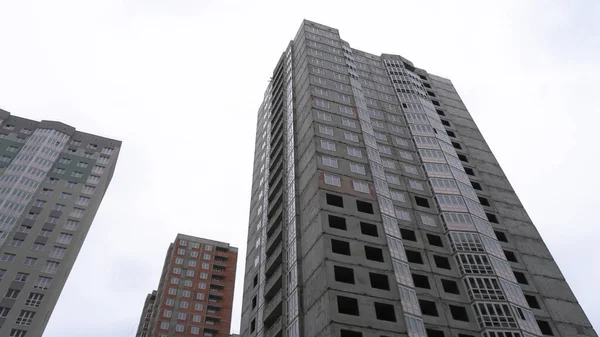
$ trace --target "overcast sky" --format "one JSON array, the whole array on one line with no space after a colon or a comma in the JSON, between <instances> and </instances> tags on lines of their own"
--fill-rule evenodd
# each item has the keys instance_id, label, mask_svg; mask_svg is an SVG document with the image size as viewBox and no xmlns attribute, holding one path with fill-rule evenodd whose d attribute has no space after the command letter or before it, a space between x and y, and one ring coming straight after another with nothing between
<instances>
[{"instance_id":1,"label":"overcast sky","mask_svg":"<svg viewBox=\"0 0 600 337\"><path fill-rule=\"evenodd\" d=\"M275 1L129 0L0 1L0 107L20 117L60 120L83 131L123 140L123 144L115 175L47 328L44 337L134 337L145 295L157 286L166 249L178 232L229 242L241 248L232 331L239 331L240 307L257 109L275 64L304 18L335 27L352 47L374 53L400 54L430 72L452 80L593 324L600 328L599 258L599 155L600 1L495 1L387 1Z\"/></svg>"}]
</instances>

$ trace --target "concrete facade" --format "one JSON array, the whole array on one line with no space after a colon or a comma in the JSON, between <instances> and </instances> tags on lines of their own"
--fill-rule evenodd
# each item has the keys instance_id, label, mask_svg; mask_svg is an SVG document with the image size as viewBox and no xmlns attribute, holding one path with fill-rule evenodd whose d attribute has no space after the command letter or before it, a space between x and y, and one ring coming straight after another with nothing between
<instances>
[{"instance_id":1,"label":"concrete facade","mask_svg":"<svg viewBox=\"0 0 600 337\"><path fill-rule=\"evenodd\" d=\"M29 337L42 336L44 330L83 243L113 175L121 144L119 141L77 131L71 126L55 121L34 121L11 115L8 111L0 110L0 293L5 295L0 301L0 336Z\"/></svg>"},{"instance_id":2,"label":"concrete facade","mask_svg":"<svg viewBox=\"0 0 600 337\"><path fill-rule=\"evenodd\" d=\"M377 56L350 47L335 29L306 20L278 62L258 114L241 326L242 337L310 337L317 336L362 337L390 336L465 337L597 336L482 136L451 82L420 69L399 55L384 54Z\"/></svg>"},{"instance_id":3,"label":"concrete facade","mask_svg":"<svg viewBox=\"0 0 600 337\"><path fill-rule=\"evenodd\" d=\"M159 284L158 289L149 294L146 298L135 337L199 336L214 337L229 337L230 333L231 317L237 258L237 248L233 247L226 243L180 234L178 234L175 241L169 246Z\"/></svg>"}]
</instances>

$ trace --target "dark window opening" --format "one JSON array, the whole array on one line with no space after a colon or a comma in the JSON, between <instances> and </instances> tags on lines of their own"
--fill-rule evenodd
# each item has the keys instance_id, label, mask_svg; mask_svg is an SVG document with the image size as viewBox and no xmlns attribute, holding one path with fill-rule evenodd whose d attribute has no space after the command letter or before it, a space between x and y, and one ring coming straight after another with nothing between
<instances>
[{"instance_id":1,"label":"dark window opening","mask_svg":"<svg viewBox=\"0 0 600 337\"><path fill-rule=\"evenodd\" d=\"M254 309L256 307L257 303L257 298L255 295L252 299L252 309Z\"/></svg>"},{"instance_id":2,"label":"dark window opening","mask_svg":"<svg viewBox=\"0 0 600 337\"><path fill-rule=\"evenodd\" d=\"M464 170L465 168L465 173L469 174L467 175L475 176L475 173L473 169L471 168L469 168L465 167Z\"/></svg>"},{"instance_id":3,"label":"dark window opening","mask_svg":"<svg viewBox=\"0 0 600 337\"><path fill-rule=\"evenodd\" d=\"M444 269L451 270L449 259L445 257L434 255L434 261L437 267L440 268Z\"/></svg>"},{"instance_id":4,"label":"dark window opening","mask_svg":"<svg viewBox=\"0 0 600 337\"><path fill-rule=\"evenodd\" d=\"M362 332L347 330L341 329L340 332L340 337L361 337L363 336Z\"/></svg>"},{"instance_id":5,"label":"dark window opening","mask_svg":"<svg viewBox=\"0 0 600 337\"><path fill-rule=\"evenodd\" d=\"M333 239L331 239L332 248L332 252L337 254L346 255L350 256L351 255L349 242L342 241Z\"/></svg>"},{"instance_id":6,"label":"dark window opening","mask_svg":"<svg viewBox=\"0 0 600 337\"><path fill-rule=\"evenodd\" d=\"M373 206L371 203L358 200L356 202L357 206L357 210L360 212L371 214L374 214Z\"/></svg>"},{"instance_id":7,"label":"dark window opening","mask_svg":"<svg viewBox=\"0 0 600 337\"><path fill-rule=\"evenodd\" d=\"M518 261L514 252L510 251L508 251L504 250L504 254L505 256L508 261L517 263Z\"/></svg>"},{"instance_id":8,"label":"dark window opening","mask_svg":"<svg viewBox=\"0 0 600 337\"><path fill-rule=\"evenodd\" d=\"M442 124L446 126L451 126L449 121L442 119L441 120Z\"/></svg>"},{"instance_id":9,"label":"dark window opening","mask_svg":"<svg viewBox=\"0 0 600 337\"><path fill-rule=\"evenodd\" d=\"M483 206L491 206L487 198L482 197L478 197L478 198L480 202Z\"/></svg>"},{"instance_id":10,"label":"dark window opening","mask_svg":"<svg viewBox=\"0 0 600 337\"><path fill-rule=\"evenodd\" d=\"M530 308L541 309L541 307L538 302L536 297L531 295L525 295L525 297Z\"/></svg>"},{"instance_id":11,"label":"dark window opening","mask_svg":"<svg viewBox=\"0 0 600 337\"><path fill-rule=\"evenodd\" d=\"M337 296L338 312L342 314L352 315L357 316L359 316L359 308L357 299L348 297L341 296Z\"/></svg>"},{"instance_id":12,"label":"dark window opening","mask_svg":"<svg viewBox=\"0 0 600 337\"><path fill-rule=\"evenodd\" d=\"M332 215L328 215L329 227L342 230L347 230L346 222L345 218Z\"/></svg>"},{"instance_id":13,"label":"dark window opening","mask_svg":"<svg viewBox=\"0 0 600 337\"><path fill-rule=\"evenodd\" d=\"M423 260L420 252L408 250L405 250L408 262L414 263L423 264Z\"/></svg>"},{"instance_id":14,"label":"dark window opening","mask_svg":"<svg viewBox=\"0 0 600 337\"><path fill-rule=\"evenodd\" d=\"M361 232L362 234L375 237L378 237L378 233L377 226L373 224L362 222L360 222Z\"/></svg>"},{"instance_id":15,"label":"dark window opening","mask_svg":"<svg viewBox=\"0 0 600 337\"><path fill-rule=\"evenodd\" d=\"M445 279L441 279L442 287L443 285L443 290L448 293L455 294L460 294L460 293L457 282L451 280Z\"/></svg>"},{"instance_id":16,"label":"dark window opening","mask_svg":"<svg viewBox=\"0 0 600 337\"><path fill-rule=\"evenodd\" d=\"M458 158L462 161L464 162L468 162L468 160L466 156L462 154L458 154Z\"/></svg>"},{"instance_id":17,"label":"dark window opening","mask_svg":"<svg viewBox=\"0 0 600 337\"><path fill-rule=\"evenodd\" d=\"M373 288L386 290L390 290L388 276L383 274L373 273L370 272L369 275L371 286Z\"/></svg>"},{"instance_id":18,"label":"dark window opening","mask_svg":"<svg viewBox=\"0 0 600 337\"><path fill-rule=\"evenodd\" d=\"M413 282L416 288L417 287L427 289L431 289L428 277L424 275L420 275L412 273L412 276Z\"/></svg>"},{"instance_id":19,"label":"dark window opening","mask_svg":"<svg viewBox=\"0 0 600 337\"><path fill-rule=\"evenodd\" d=\"M396 322L396 319L394 306L389 304L383 303L374 302L376 317L379 320L389 321L392 322Z\"/></svg>"},{"instance_id":20,"label":"dark window opening","mask_svg":"<svg viewBox=\"0 0 600 337\"><path fill-rule=\"evenodd\" d=\"M355 284L353 269L339 266L334 266L334 275L335 281L352 284Z\"/></svg>"},{"instance_id":21,"label":"dark window opening","mask_svg":"<svg viewBox=\"0 0 600 337\"><path fill-rule=\"evenodd\" d=\"M487 213L486 214L487 218L490 222L498 224L499 222L496 215L495 214Z\"/></svg>"},{"instance_id":22,"label":"dark window opening","mask_svg":"<svg viewBox=\"0 0 600 337\"><path fill-rule=\"evenodd\" d=\"M431 88L431 85L427 83L423 83L423 85L427 88Z\"/></svg>"},{"instance_id":23,"label":"dark window opening","mask_svg":"<svg viewBox=\"0 0 600 337\"><path fill-rule=\"evenodd\" d=\"M458 337L476 337L472 335L463 334L460 334L459 332Z\"/></svg>"},{"instance_id":24,"label":"dark window opening","mask_svg":"<svg viewBox=\"0 0 600 337\"><path fill-rule=\"evenodd\" d=\"M546 321L537 320L537 323L543 335L545 335L554 336L554 335L549 323Z\"/></svg>"},{"instance_id":25,"label":"dark window opening","mask_svg":"<svg viewBox=\"0 0 600 337\"><path fill-rule=\"evenodd\" d=\"M384 262L383 253L382 249L377 248L368 246L365 246L364 249L365 249L365 253L366 259L374 261L383 262Z\"/></svg>"},{"instance_id":26,"label":"dark window opening","mask_svg":"<svg viewBox=\"0 0 600 337\"><path fill-rule=\"evenodd\" d=\"M465 307L459 306L449 305L449 306L453 319L461 321L465 321L468 322L469 320L467 312Z\"/></svg>"},{"instance_id":27,"label":"dark window opening","mask_svg":"<svg viewBox=\"0 0 600 337\"><path fill-rule=\"evenodd\" d=\"M435 302L424 300L419 300L419 304L423 315L434 316L438 316L438 313L437 308Z\"/></svg>"},{"instance_id":28,"label":"dark window opening","mask_svg":"<svg viewBox=\"0 0 600 337\"><path fill-rule=\"evenodd\" d=\"M432 100L432 104L436 106L440 106L440 103L438 101L434 100Z\"/></svg>"},{"instance_id":29,"label":"dark window opening","mask_svg":"<svg viewBox=\"0 0 600 337\"><path fill-rule=\"evenodd\" d=\"M498 240L504 242L508 242L506 234L502 232L498 231L494 231L495 234Z\"/></svg>"},{"instance_id":30,"label":"dark window opening","mask_svg":"<svg viewBox=\"0 0 600 337\"><path fill-rule=\"evenodd\" d=\"M431 234L427 234L427 238L430 245L441 247L444 247L443 242L440 236L435 235Z\"/></svg>"},{"instance_id":31,"label":"dark window opening","mask_svg":"<svg viewBox=\"0 0 600 337\"><path fill-rule=\"evenodd\" d=\"M423 80L427 80L427 78L426 77L422 75L417 75Z\"/></svg>"},{"instance_id":32,"label":"dark window opening","mask_svg":"<svg viewBox=\"0 0 600 337\"><path fill-rule=\"evenodd\" d=\"M439 330L430 329L426 329L426 331L427 337L445 337L445 335L443 331Z\"/></svg>"},{"instance_id":33,"label":"dark window opening","mask_svg":"<svg viewBox=\"0 0 600 337\"><path fill-rule=\"evenodd\" d=\"M429 201L425 198L417 196L415 196L415 200L417 205L423 207L429 208Z\"/></svg>"},{"instance_id":34,"label":"dark window opening","mask_svg":"<svg viewBox=\"0 0 600 337\"><path fill-rule=\"evenodd\" d=\"M415 232L411 230L405 229L400 228L400 232L402 237L402 239L416 242L417 240Z\"/></svg>"},{"instance_id":35,"label":"dark window opening","mask_svg":"<svg viewBox=\"0 0 600 337\"><path fill-rule=\"evenodd\" d=\"M250 327L250 331L251 333L255 331L256 327L256 319L253 319L251 322Z\"/></svg>"},{"instance_id":36,"label":"dark window opening","mask_svg":"<svg viewBox=\"0 0 600 337\"><path fill-rule=\"evenodd\" d=\"M253 287L256 287L258 283L258 274L254 276L253 281Z\"/></svg>"},{"instance_id":37,"label":"dark window opening","mask_svg":"<svg viewBox=\"0 0 600 337\"><path fill-rule=\"evenodd\" d=\"M427 91L427 94L432 97L436 97L435 93L431 92L432 91Z\"/></svg>"},{"instance_id":38,"label":"dark window opening","mask_svg":"<svg viewBox=\"0 0 600 337\"><path fill-rule=\"evenodd\" d=\"M448 130L446 132L448 136L455 138L456 138L456 134L452 131Z\"/></svg>"},{"instance_id":39,"label":"dark window opening","mask_svg":"<svg viewBox=\"0 0 600 337\"><path fill-rule=\"evenodd\" d=\"M528 285L528 282L526 277L524 273L515 271L513 271L513 273L518 283Z\"/></svg>"},{"instance_id":40,"label":"dark window opening","mask_svg":"<svg viewBox=\"0 0 600 337\"><path fill-rule=\"evenodd\" d=\"M436 113L437 111L438 115L443 116L445 116L445 114L442 110L436 109Z\"/></svg>"},{"instance_id":41,"label":"dark window opening","mask_svg":"<svg viewBox=\"0 0 600 337\"><path fill-rule=\"evenodd\" d=\"M476 190L478 190L482 191L482 188L480 183L471 181L471 183L472 187Z\"/></svg>"},{"instance_id":42,"label":"dark window opening","mask_svg":"<svg viewBox=\"0 0 600 337\"><path fill-rule=\"evenodd\" d=\"M451 142L454 148L457 149L462 149L461 145L455 142Z\"/></svg>"},{"instance_id":43,"label":"dark window opening","mask_svg":"<svg viewBox=\"0 0 600 337\"><path fill-rule=\"evenodd\" d=\"M343 204L343 198L340 196L335 195L327 193L326 196L326 200L328 205L331 205L339 207L344 207Z\"/></svg>"}]
</instances>

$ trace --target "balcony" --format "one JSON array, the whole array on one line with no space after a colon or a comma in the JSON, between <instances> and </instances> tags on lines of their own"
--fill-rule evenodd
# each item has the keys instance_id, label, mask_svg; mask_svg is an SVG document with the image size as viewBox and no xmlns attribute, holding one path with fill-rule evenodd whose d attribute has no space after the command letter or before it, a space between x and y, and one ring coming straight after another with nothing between
<instances>
[{"instance_id":1,"label":"balcony","mask_svg":"<svg viewBox=\"0 0 600 337\"><path fill-rule=\"evenodd\" d=\"M275 226L279 226L282 223L283 217L282 215L283 211L282 209L279 209L278 212L273 215L273 217L269 217L269 223L267 229L268 234L276 229Z\"/></svg>"},{"instance_id":2,"label":"balcony","mask_svg":"<svg viewBox=\"0 0 600 337\"><path fill-rule=\"evenodd\" d=\"M268 279L270 277L281 264L282 260L282 244L279 244L272 255L267 258L266 268L265 275Z\"/></svg>"},{"instance_id":3,"label":"balcony","mask_svg":"<svg viewBox=\"0 0 600 337\"><path fill-rule=\"evenodd\" d=\"M274 295L268 302L266 297L265 299L267 302L264 312L264 326L271 326L277 319L281 317L282 311L282 294L281 290Z\"/></svg>"},{"instance_id":4,"label":"balcony","mask_svg":"<svg viewBox=\"0 0 600 337\"><path fill-rule=\"evenodd\" d=\"M282 286L282 266L279 266L275 272L268 279L264 289L265 289L265 297L269 298L273 296L277 291L281 290Z\"/></svg>"},{"instance_id":5,"label":"balcony","mask_svg":"<svg viewBox=\"0 0 600 337\"><path fill-rule=\"evenodd\" d=\"M282 317L280 317L269 327L268 328L265 326L267 329L264 335L264 337L281 337L282 333Z\"/></svg>"},{"instance_id":6,"label":"balcony","mask_svg":"<svg viewBox=\"0 0 600 337\"><path fill-rule=\"evenodd\" d=\"M267 236L266 255L269 256L273 253L274 250L281 241L282 239L282 227L283 226L279 225L274 227L267 233Z\"/></svg>"}]
</instances>

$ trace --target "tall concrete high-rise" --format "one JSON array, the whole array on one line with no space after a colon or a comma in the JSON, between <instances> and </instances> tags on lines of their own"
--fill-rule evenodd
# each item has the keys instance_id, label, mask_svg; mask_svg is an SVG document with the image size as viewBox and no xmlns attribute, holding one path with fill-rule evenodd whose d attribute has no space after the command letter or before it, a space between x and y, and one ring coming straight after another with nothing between
<instances>
[{"instance_id":1,"label":"tall concrete high-rise","mask_svg":"<svg viewBox=\"0 0 600 337\"><path fill-rule=\"evenodd\" d=\"M378 56L351 48L335 29L305 20L276 65L258 114L241 326L241 337L314 337L318 336L353 337L466 337L597 336L540 236L450 80L429 73L399 55L385 54Z\"/></svg>"},{"instance_id":2,"label":"tall concrete high-rise","mask_svg":"<svg viewBox=\"0 0 600 337\"><path fill-rule=\"evenodd\" d=\"M230 337L230 330L237 257L237 248L233 247L226 243L180 234L178 234L175 241L169 246L160 279L158 289L147 295L142 312L136 335L138 337L203 336L210 337Z\"/></svg>"},{"instance_id":3,"label":"tall concrete high-rise","mask_svg":"<svg viewBox=\"0 0 600 337\"><path fill-rule=\"evenodd\" d=\"M41 337L84 241L112 177L121 145L119 141L77 131L71 126L55 121L34 121L12 115L0 109L0 294L4 296L0 301L0 336L21 337Z\"/></svg>"}]
</instances>

